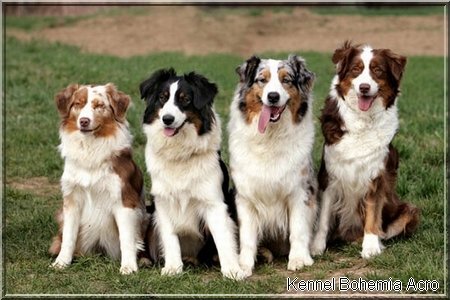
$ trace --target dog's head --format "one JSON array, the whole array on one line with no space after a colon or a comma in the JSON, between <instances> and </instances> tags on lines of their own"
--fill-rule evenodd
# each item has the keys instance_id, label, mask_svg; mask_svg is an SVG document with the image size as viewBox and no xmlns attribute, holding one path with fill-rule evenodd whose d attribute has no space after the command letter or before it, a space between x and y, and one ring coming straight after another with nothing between
<instances>
[{"instance_id":1,"label":"dog's head","mask_svg":"<svg viewBox=\"0 0 450 300\"><path fill-rule=\"evenodd\" d=\"M154 122L160 122L163 129L163 134L169 137L175 136L183 128L184 124L189 123L193 124L197 131L198 135L202 135L210 131L214 118L214 114L212 108L214 98L218 92L217 87L214 83L210 83L206 78L193 72L178 76L173 69L162 69L155 72L146 80L140 84L140 90L141 98L145 100L147 104L143 120L144 124L151 124Z\"/></svg>"},{"instance_id":2,"label":"dog's head","mask_svg":"<svg viewBox=\"0 0 450 300\"><path fill-rule=\"evenodd\" d=\"M356 109L363 111L369 111L378 98L381 106L387 108L394 104L396 98L399 92L399 87L406 63L407 59L403 56L394 53L388 49L373 49L369 46L351 45L351 42L345 42L341 48L335 50L332 60L336 66L337 80L334 87L340 96Z\"/></svg>"},{"instance_id":3,"label":"dog's head","mask_svg":"<svg viewBox=\"0 0 450 300\"><path fill-rule=\"evenodd\" d=\"M263 134L270 122L278 122L287 106L293 117L293 122L299 123L308 109L308 102L312 89L314 78L314 74L307 69L305 62L302 58L295 55L291 55L285 60L263 59L253 56L240 66L236 70L240 78L239 98L239 107L249 124L255 117L259 117L258 126L258 130Z\"/></svg>"},{"instance_id":4,"label":"dog's head","mask_svg":"<svg viewBox=\"0 0 450 300\"><path fill-rule=\"evenodd\" d=\"M111 82L105 85L86 85L72 84L58 93L55 98L56 104L62 121L61 125L63 130L70 132L78 131L86 135L102 136L104 137L114 135L118 123L126 123L126 112L131 100L129 96L122 92L117 90Z\"/></svg>"}]
</instances>

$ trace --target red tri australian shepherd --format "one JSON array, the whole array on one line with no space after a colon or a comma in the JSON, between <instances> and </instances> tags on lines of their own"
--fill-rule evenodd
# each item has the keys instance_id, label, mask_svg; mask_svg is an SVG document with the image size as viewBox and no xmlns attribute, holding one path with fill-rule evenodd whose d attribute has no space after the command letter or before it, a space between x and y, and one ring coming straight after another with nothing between
<instances>
[{"instance_id":1,"label":"red tri australian shepherd","mask_svg":"<svg viewBox=\"0 0 450 300\"><path fill-rule=\"evenodd\" d=\"M70 264L74 255L84 255L93 252L102 252L115 259L121 259L120 273L127 274L137 271L137 252L143 249L143 238L149 221L143 196L143 180L142 173L133 161L131 152L132 140L126 119L126 112L130 102L130 97L119 91L111 84L97 86L72 84L58 94L55 100L61 118L60 133L61 142L59 149L64 160L64 170L61 180L61 186L63 197L63 208L57 215L59 231L50 248L50 253L57 256L52 266L56 268L64 268Z\"/></svg>"},{"instance_id":2,"label":"red tri australian shepherd","mask_svg":"<svg viewBox=\"0 0 450 300\"><path fill-rule=\"evenodd\" d=\"M342 47L336 50L332 58L337 71L331 85L331 89L320 118L325 142L319 176L319 189L321 197L321 210L316 234L312 246L312 254L322 254L326 247L327 239L334 238L352 241L362 237L362 258L369 258L380 254L383 248L381 240L391 238L400 234L410 234L416 229L419 219L419 210L414 205L400 201L396 191L396 181L399 158L397 151L392 145L392 141L398 129L397 102L400 84L406 63L406 58L387 49L373 49L369 46L354 46L347 42Z\"/></svg>"}]
</instances>

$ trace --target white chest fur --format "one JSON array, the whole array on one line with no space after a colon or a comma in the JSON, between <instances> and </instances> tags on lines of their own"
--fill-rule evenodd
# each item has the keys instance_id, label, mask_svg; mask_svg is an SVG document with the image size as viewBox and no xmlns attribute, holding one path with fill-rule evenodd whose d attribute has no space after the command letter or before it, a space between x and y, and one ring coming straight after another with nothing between
<instances>
[{"instance_id":1,"label":"white chest fur","mask_svg":"<svg viewBox=\"0 0 450 300\"><path fill-rule=\"evenodd\" d=\"M155 197L157 209L164 208L172 218L173 225L178 232L188 231L192 233L198 234L198 228L201 213L205 208L206 203L210 202L223 201L223 194L218 195L223 179L223 175L220 168L218 154L221 139L220 120L216 114L216 119L210 132L199 136L193 124L186 123L177 135L170 137L163 136L161 122L155 122L149 125L144 125L144 130L149 140L146 145L145 156L147 168L152 178L152 193Z\"/></svg>"},{"instance_id":2,"label":"white chest fur","mask_svg":"<svg viewBox=\"0 0 450 300\"><path fill-rule=\"evenodd\" d=\"M96 248L97 243L103 247L110 256L116 259L120 257L119 235L114 219L114 215L118 209L122 207L122 199L121 195L122 185L121 178L113 171L112 158L113 154L123 149L131 147L131 137L125 127L120 127L115 136L106 138L99 138L92 136L87 136L79 132L67 133L60 131L61 143L59 147L61 154L65 161L61 184L63 195L72 199L79 210L79 238L77 242L78 248L81 253L88 253Z\"/></svg>"},{"instance_id":3,"label":"white chest fur","mask_svg":"<svg viewBox=\"0 0 450 300\"><path fill-rule=\"evenodd\" d=\"M251 124L247 124L237 108L237 97L233 106L229 126L229 142L231 175L238 192L237 205L247 205L251 210L260 230L267 227L274 236L277 232L288 233L288 202L292 200L294 195L307 188L307 182L310 178L311 154L314 138L314 126L310 109L299 124L293 124L290 110L286 109L278 122L269 124L265 133L260 133L257 126L258 118L254 118Z\"/></svg>"},{"instance_id":4,"label":"white chest fur","mask_svg":"<svg viewBox=\"0 0 450 300\"><path fill-rule=\"evenodd\" d=\"M377 177L384 168L384 162L389 150L388 147L398 129L398 124L397 109L395 105L386 110L378 111L373 114L357 111L349 108L343 100L338 100L339 112L344 122L344 131L346 132L339 141L335 144L325 146L324 158L326 163L328 173L330 177L330 184L335 184L341 187L341 191L347 194L351 194L359 197L364 195L371 180Z\"/></svg>"},{"instance_id":5,"label":"white chest fur","mask_svg":"<svg viewBox=\"0 0 450 300\"><path fill-rule=\"evenodd\" d=\"M263 135L257 131L257 118L254 118L252 124L247 124L237 109L232 109L231 117L229 125L229 143L231 174L240 194L260 198L258 201L273 201L277 198L284 197L290 194L299 183L300 172L305 167L309 166L314 136L314 128L310 110L299 124L293 124L290 111L286 110L279 121L268 126L267 130Z\"/></svg>"}]
</instances>

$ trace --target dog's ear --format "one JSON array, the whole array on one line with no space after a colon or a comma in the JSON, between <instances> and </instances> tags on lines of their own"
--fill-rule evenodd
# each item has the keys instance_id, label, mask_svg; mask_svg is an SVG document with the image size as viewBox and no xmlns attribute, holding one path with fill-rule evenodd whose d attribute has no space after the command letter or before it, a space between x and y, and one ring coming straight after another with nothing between
<instances>
[{"instance_id":1,"label":"dog's ear","mask_svg":"<svg viewBox=\"0 0 450 300\"><path fill-rule=\"evenodd\" d=\"M243 64L237 67L235 71L239 75L241 83L245 83L249 88L254 82L254 81L257 69L261 61L261 59L260 58L256 56L252 56Z\"/></svg>"},{"instance_id":2,"label":"dog's ear","mask_svg":"<svg viewBox=\"0 0 450 300\"><path fill-rule=\"evenodd\" d=\"M160 85L171 77L175 77L176 73L173 68L168 69L161 69L156 71L147 79L140 84L140 91L141 99L145 100L149 103L158 98L154 95L158 90Z\"/></svg>"},{"instance_id":3,"label":"dog's ear","mask_svg":"<svg viewBox=\"0 0 450 300\"><path fill-rule=\"evenodd\" d=\"M336 66L336 70L337 74L339 74L340 79L342 79L348 71L350 66L350 64L354 56L357 54L359 45L352 45L351 41L345 41L342 47L335 50L335 51L332 57L332 61Z\"/></svg>"},{"instance_id":4,"label":"dog's ear","mask_svg":"<svg viewBox=\"0 0 450 300\"><path fill-rule=\"evenodd\" d=\"M77 90L79 89L80 85L78 84L71 84L62 90L55 96L55 100L58 111L61 117L62 118L67 116L71 107L72 97Z\"/></svg>"},{"instance_id":5,"label":"dog's ear","mask_svg":"<svg viewBox=\"0 0 450 300\"><path fill-rule=\"evenodd\" d=\"M407 58L404 56L396 54L389 49L382 49L381 51L381 55L383 55L386 59L389 66L389 70L391 74L395 79L398 83L402 79L403 73L407 62Z\"/></svg>"},{"instance_id":6,"label":"dog's ear","mask_svg":"<svg viewBox=\"0 0 450 300\"><path fill-rule=\"evenodd\" d=\"M305 94L309 94L312 90L315 78L315 74L307 69L305 60L303 58L293 54L288 56L288 62L291 66L294 71L295 75L295 81L300 90Z\"/></svg>"},{"instance_id":7,"label":"dog's ear","mask_svg":"<svg viewBox=\"0 0 450 300\"><path fill-rule=\"evenodd\" d=\"M125 118L126 112L131 102L131 97L126 94L120 91L118 91L114 84L110 83L108 83L105 87L108 98L109 98L112 109L115 116L118 121L123 121Z\"/></svg>"},{"instance_id":8,"label":"dog's ear","mask_svg":"<svg viewBox=\"0 0 450 300\"><path fill-rule=\"evenodd\" d=\"M202 125L198 133L201 135L209 131L215 118L213 113L212 106L214 98L218 92L216 84L209 82L206 78L201 75L192 72L184 75L184 79L193 87L194 91L194 95L193 104L195 108L199 111L202 121Z\"/></svg>"},{"instance_id":9,"label":"dog's ear","mask_svg":"<svg viewBox=\"0 0 450 300\"><path fill-rule=\"evenodd\" d=\"M190 72L189 74L184 74L184 78L194 89L194 95L193 104L196 109L201 110L207 107L211 107L213 102L214 98L218 92L218 89L216 84L209 82L207 78L194 72Z\"/></svg>"}]
</instances>

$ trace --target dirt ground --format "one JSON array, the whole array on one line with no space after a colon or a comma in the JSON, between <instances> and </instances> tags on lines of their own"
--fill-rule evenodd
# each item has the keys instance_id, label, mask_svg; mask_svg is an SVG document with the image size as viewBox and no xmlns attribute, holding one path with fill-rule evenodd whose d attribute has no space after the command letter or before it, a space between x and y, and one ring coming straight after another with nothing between
<instances>
[{"instance_id":1,"label":"dirt ground","mask_svg":"<svg viewBox=\"0 0 450 300\"><path fill-rule=\"evenodd\" d=\"M243 13L216 13L192 6L178 6L166 7L143 8L143 12L136 14L101 15L81 20L74 24L27 32L17 29L7 30L7 35L12 35L25 40L36 38L78 46L85 52L108 54L125 57L163 51L178 51L189 55L213 53L232 53L243 57L268 51L279 52L290 52L315 51L331 53L347 39L360 43L369 43L375 48L388 48L405 55L445 55L445 24L444 16L385 16L381 17L318 15L305 8L299 7L290 11L278 12L268 9L261 14L251 15Z\"/></svg>"}]
</instances>

